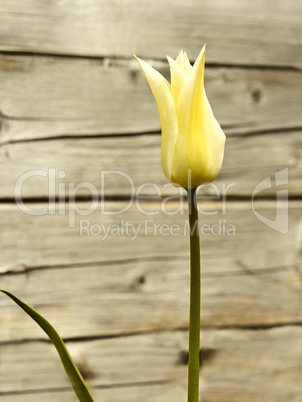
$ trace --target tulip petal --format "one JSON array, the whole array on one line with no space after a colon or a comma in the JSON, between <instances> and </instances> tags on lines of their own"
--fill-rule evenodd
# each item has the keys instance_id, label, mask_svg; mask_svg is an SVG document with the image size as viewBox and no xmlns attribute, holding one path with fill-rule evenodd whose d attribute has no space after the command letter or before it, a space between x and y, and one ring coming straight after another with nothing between
<instances>
[{"instance_id":1,"label":"tulip petal","mask_svg":"<svg viewBox=\"0 0 302 402\"><path fill-rule=\"evenodd\" d=\"M188 173L196 172L196 166L201 162L204 166L207 162L207 156L205 140L203 133L204 130L199 130L203 125L202 121L203 109L203 100L204 68L205 56L203 47L194 65L192 73L182 90L177 105L177 113L179 125L179 134L176 143L173 162L173 171L172 169L173 178L182 186L188 182ZM204 149L201 150L202 145Z\"/></svg>"},{"instance_id":2,"label":"tulip petal","mask_svg":"<svg viewBox=\"0 0 302 402\"><path fill-rule=\"evenodd\" d=\"M195 62L190 76L183 88L178 99L177 112L179 127L179 132L175 146L172 175L182 187L188 186L194 188L203 183L210 182L215 178L219 171L222 162L221 158L217 158L212 154L223 155L220 148L224 146L225 136L215 118L204 91L205 46L204 46ZM191 172L191 183L188 183L188 173Z\"/></svg>"},{"instance_id":3,"label":"tulip petal","mask_svg":"<svg viewBox=\"0 0 302 402\"><path fill-rule=\"evenodd\" d=\"M141 67L145 75L155 99L159 111L162 133L161 159L163 170L167 178L171 181L173 159L174 149L178 131L178 125L174 100L171 91L171 87L167 80L157 71L147 63L135 56Z\"/></svg>"},{"instance_id":4,"label":"tulip petal","mask_svg":"<svg viewBox=\"0 0 302 402\"><path fill-rule=\"evenodd\" d=\"M183 53L184 53L182 49L181 49L176 59L175 60L176 63L181 66L182 65Z\"/></svg>"},{"instance_id":5,"label":"tulip petal","mask_svg":"<svg viewBox=\"0 0 302 402\"><path fill-rule=\"evenodd\" d=\"M184 51L182 49L179 53L179 54L175 61L178 65L180 65L183 72L188 76L190 76L192 72L192 65L191 65L186 52L182 52Z\"/></svg>"},{"instance_id":6,"label":"tulip petal","mask_svg":"<svg viewBox=\"0 0 302 402\"><path fill-rule=\"evenodd\" d=\"M168 56L167 58L170 66L171 82L171 92L175 102L175 104L177 104L180 93L184 85L188 78L187 74L184 72L181 65Z\"/></svg>"},{"instance_id":7,"label":"tulip petal","mask_svg":"<svg viewBox=\"0 0 302 402\"><path fill-rule=\"evenodd\" d=\"M175 61L168 57L171 73L171 86L163 76L148 64L138 59L148 81L156 101L159 111L162 129L162 141L161 158L163 170L166 176L174 185L186 188L196 188L201 184L209 183L214 180L221 168L224 152L225 136L219 124L215 118L205 92L204 87L205 46L192 67L186 53L181 50Z\"/></svg>"},{"instance_id":8,"label":"tulip petal","mask_svg":"<svg viewBox=\"0 0 302 402\"><path fill-rule=\"evenodd\" d=\"M220 125L214 116L213 112L207 97L205 90L204 91L204 125L207 141L207 151L208 155L207 164L207 168L211 175L210 182L214 180L218 174L221 168L223 160L226 137Z\"/></svg>"}]
</instances>

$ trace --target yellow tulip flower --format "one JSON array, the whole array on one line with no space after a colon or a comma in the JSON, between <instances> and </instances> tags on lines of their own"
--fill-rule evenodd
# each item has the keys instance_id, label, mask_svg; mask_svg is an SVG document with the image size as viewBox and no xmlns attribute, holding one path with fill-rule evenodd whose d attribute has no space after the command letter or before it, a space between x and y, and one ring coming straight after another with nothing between
<instances>
[{"instance_id":1,"label":"yellow tulip flower","mask_svg":"<svg viewBox=\"0 0 302 402\"><path fill-rule=\"evenodd\" d=\"M171 74L171 84L157 71L147 63L137 58L153 93L159 111L162 133L161 160L164 173L168 180L175 185L188 189L196 189L199 185L211 182L215 179L221 168L224 153L225 135L214 116L204 89L205 45L192 67L186 53L181 50L176 60L168 57Z\"/></svg>"}]
</instances>

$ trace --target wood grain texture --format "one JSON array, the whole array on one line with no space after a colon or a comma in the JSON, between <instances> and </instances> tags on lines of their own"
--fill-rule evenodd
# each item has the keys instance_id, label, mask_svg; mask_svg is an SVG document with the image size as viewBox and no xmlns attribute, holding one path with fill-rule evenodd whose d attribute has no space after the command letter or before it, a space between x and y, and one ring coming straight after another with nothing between
<instances>
[{"instance_id":1,"label":"wood grain texture","mask_svg":"<svg viewBox=\"0 0 302 402\"><path fill-rule=\"evenodd\" d=\"M103 216L98 213L80 219L89 219L91 225L116 225L106 239L104 233L94 236L96 226L91 233L83 231L81 237L78 218L75 228L68 228L68 217L55 215L51 216L31 217L11 207L1 210L2 227L1 242L3 249L1 255L1 286L16 294L37 309L50 320L64 337L82 337L125 334L166 329L184 328L188 327L188 274L188 236L183 233L185 215L169 215L144 216L133 209L119 216ZM230 203L226 215L201 216L201 224L217 225L214 232L219 232L218 225L219 219L224 219L226 224L234 224L237 236L206 235L202 236L203 285L203 325L219 327L251 327L301 323L301 207L298 202L290 211L290 229L288 235L283 235L266 226L256 218L247 203ZM2 328L0 335L2 341L40 338L40 330L9 300L2 296L0 304ZM125 228L125 222L137 226L142 223L139 234L135 240L129 227L129 234L118 236L117 227ZM160 225L179 225L180 231L168 236L165 226L155 234L154 224ZM273 202L262 202L256 209L265 216L269 216L273 210ZM121 207L122 203L110 203L106 209ZM217 204L206 206L206 211L214 211ZM151 220L144 224L145 219Z\"/></svg>"},{"instance_id":2,"label":"wood grain texture","mask_svg":"<svg viewBox=\"0 0 302 402\"><path fill-rule=\"evenodd\" d=\"M66 344L79 367L87 378L89 386L120 387L120 393L125 386L137 385L136 388L170 382L174 382L185 373L185 366L178 363L185 338L184 334L178 333L171 337L164 333L164 334L119 338L89 342ZM2 361L1 368L4 374L1 384L1 392L9 389L26 391L29 390L68 388L68 382L54 348L49 343L35 342L22 344L6 345L0 346ZM13 360L17 366L20 354L25 361L30 360L33 367L38 368L35 377L29 377L25 384L21 374L15 384L8 385L17 375L9 369ZM47 355L46 364L43 365L43 360ZM8 362L7 368L5 363Z\"/></svg>"},{"instance_id":3,"label":"wood grain texture","mask_svg":"<svg viewBox=\"0 0 302 402\"><path fill-rule=\"evenodd\" d=\"M200 375L201 379L201 399L213 402L230 402L237 401L258 402L263 401L270 402L290 400L301 401L301 360L302 356L301 339L301 328L288 327L265 330L252 331L228 330L203 330L201 338L204 359ZM178 402L184 401L186 393L186 366L183 361L187 343L187 332L174 331L153 334L67 344L78 364L86 374L96 400L113 401L137 401L141 400L166 402L172 400ZM0 346L2 379L0 388L2 393L26 389L35 401L34 391L38 391L38 395L48 402L49 394L57 401L76 401L67 392L59 391L69 386L52 345L45 343L33 342L31 343ZM9 395L10 399L1 396L1 400L19 402L18 396ZM42 383L48 390L46 397L40 391ZM25 361L28 369L24 372ZM31 380L34 375L37 381Z\"/></svg>"},{"instance_id":4,"label":"wood grain texture","mask_svg":"<svg viewBox=\"0 0 302 402\"><path fill-rule=\"evenodd\" d=\"M130 57L133 53L146 57L164 58L166 54L174 57L182 47L187 51L194 60L204 43L208 44L208 61L217 63L296 66L302 66L302 33L300 19L302 8L301 2L296 0L277 0L273 2L258 0L251 3L247 0L239 2L234 0L218 0L201 2L197 0L181 1L146 1L130 0L126 2L115 2L108 0L61 1L57 0L50 3L42 3L31 0L22 5L16 0L0 4L0 50L42 53L50 53L86 56L117 56Z\"/></svg>"},{"instance_id":5,"label":"wood grain texture","mask_svg":"<svg viewBox=\"0 0 302 402\"><path fill-rule=\"evenodd\" d=\"M158 184L164 197L179 192L168 187L160 166L160 124L154 99L132 53L142 57L169 78L166 54L175 57L182 47L193 62L203 45L207 42L206 90L216 117L227 134L225 161L216 185L221 195L225 193L223 185L236 184L227 190L229 197L201 202L202 296L201 341L202 345L201 402L301 402L302 314L301 310L302 268L301 168L302 128L302 2L298 0L249 0L127 1L102 0L0 1L0 163L1 167L0 206L0 287L11 291L29 303L48 319L66 340L70 351L92 390L96 401L111 402L183 402L186 398L189 292L187 208L174 200L157 199L154 189L146 186L141 193L154 197L127 207L130 196L146 182ZM55 350L39 327L4 295L0 296L0 400L4 402L76 402ZM277 191L286 189L293 198L289 203L289 229L285 236L262 223L252 211L251 195L256 185L268 177L272 179L272 187L260 192L255 207L259 215L274 221L277 206L283 228L287 218L287 199L273 201ZM21 174L34 169L50 174L47 169L54 169L56 200L45 201L49 194L47 177L29 178L23 187L24 205L39 213L44 207L46 214L34 216L20 211L13 201L15 183ZM88 182L97 189L97 195L106 195L105 213L100 212L100 202L94 212L87 215L89 191L83 189L76 193L83 201L69 207L64 203L73 190L67 184ZM117 169L131 176L135 187L131 189L126 179L111 174L101 192L100 173ZM279 186L274 173L289 168L289 183ZM201 194L212 194L207 187Z\"/></svg>"},{"instance_id":6,"label":"wood grain texture","mask_svg":"<svg viewBox=\"0 0 302 402\"><path fill-rule=\"evenodd\" d=\"M26 204L30 210L25 213L14 205L4 204L0 205L1 215L1 243L3 247L1 255L1 271L5 272L20 267L33 268L43 266L116 261L157 256L178 257L188 255L188 237L185 233L186 209L180 202L153 202L141 201L129 206L129 200L117 202L105 201L103 206L105 213L101 213L101 205L94 205L95 212L90 209L91 203L77 204L77 211L72 207L63 215L47 204ZM214 255L218 258L222 258L225 265L229 259L239 258L253 269L272 266L289 265L297 262L300 250L301 210L299 201L291 203L289 213L289 232L285 237L263 224L254 214L250 202L226 202L226 211L224 211L222 202L201 202L202 211L200 218L201 224L213 225L225 222L225 228L229 223L237 226L236 235L219 236L219 228L216 227L215 235L209 235L209 230L205 230L203 238L204 256ZM269 201L255 202L256 211L269 219L275 219L275 203ZM168 230L159 231L162 226L154 226L177 224L179 229L172 236ZM280 213L286 212L286 205L279 201ZM132 228L139 229L136 241ZM47 214L39 216L32 216L27 213L42 213ZM126 223L132 224L127 231ZM104 229L109 230L107 238ZM93 224L100 225L91 228ZM286 249L286 254L280 251ZM219 260L218 267L222 264ZM113 250L119 250L118 254Z\"/></svg>"},{"instance_id":7,"label":"wood grain texture","mask_svg":"<svg viewBox=\"0 0 302 402\"><path fill-rule=\"evenodd\" d=\"M83 265L71 268L62 266L58 269L45 269L12 276L2 276L1 281L2 286L14 292L21 298L33 306L52 323L64 338L85 338L116 335L181 328L188 328L189 296L189 258L169 259L155 258L144 261L136 260L104 265ZM302 323L301 302L301 291L302 265L280 266L258 269L246 267L239 261L232 266L220 263L221 271L218 271L219 258L203 257L202 294L202 327L215 327L219 328L232 327L267 327L276 325L297 324ZM0 341L4 342L26 339L46 338L39 328L20 310L11 301L1 297L0 309L2 327Z\"/></svg>"},{"instance_id":8,"label":"wood grain texture","mask_svg":"<svg viewBox=\"0 0 302 402\"><path fill-rule=\"evenodd\" d=\"M139 401L157 402L182 401L181 397L184 395L184 391L183 386L179 386L174 382L173 387L169 384L143 384L137 384L122 386L103 388L97 388L93 389L93 397L96 402L110 402L114 401L119 402L141 402ZM48 389L40 391L34 391L26 393L21 391L20 394L12 394L10 393L1 395L1 402L55 402L79 402L72 391L67 388L65 389Z\"/></svg>"},{"instance_id":9,"label":"wood grain texture","mask_svg":"<svg viewBox=\"0 0 302 402\"><path fill-rule=\"evenodd\" d=\"M0 55L0 77L1 87L0 110L0 143L29 139L70 136L136 133L160 131L160 127L157 109L147 83L135 60L120 62L95 60L45 57ZM302 73L298 71L288 71L230 68L208 68L206 74L206 86L211 103L217 119L231 133L259 132L265 130L302 127L301 107L302 97ZM167 63L155 63L156 68L168 76Z\"/></svg>"},{"instance_id":10,"label":"wood grain texture","mask_svg":"<svg viewBox=\"0 0 302 402\"><path fill-rule=\"evenodd\" d=\"M76 190L77 196L88 196L93 191L106 197L152 196L157 197L156 185L162 196L179 194L180 190L169 184L162 171L160 159L160 135L141 135L103 138L69 139L56 139L47 141L19 142L0 146L0 165L6 167L1 173L0 198L15 198L17 183L23 181L21 194L25 199L46 198L50 197L49 182L54 183L54 195L58 198L68 197L69 186L75 187L83 183L89 183L93 186L91 190L84 188ZM225 194L233 196L243 195L250 197L256 185L270 175L273 179L276 172L288 168L289 181L286 187L291 197L302 195L302 131L295 132L279 132L258 136L231 136L227 138L223 167L213 185L207 186L200 190L198 194L213 194L213 186L217 191L218 196ZM262 190L257 196L275 196L278 189L274 183L270 188ZM24 174L34 170L41 170L31 174L34 175L26 180Z\"/></svg>"}]
</instances>

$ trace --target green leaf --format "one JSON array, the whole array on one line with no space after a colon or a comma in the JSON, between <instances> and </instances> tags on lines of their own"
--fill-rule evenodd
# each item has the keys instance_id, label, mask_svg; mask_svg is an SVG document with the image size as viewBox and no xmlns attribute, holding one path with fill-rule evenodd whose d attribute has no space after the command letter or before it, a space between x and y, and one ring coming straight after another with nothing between
<instances>
[{"instance_id":1,"label":"green leaf","mask_svg":"<svg viewBox=\"0 0 302 402\"><path fill-rule=\"evenodd\" d=\"M65 370L68 376L72 386L80 402L93 402L93 399L89 391L81 374L72 359L61 337L47 320L38 313L28 305L11 293L5 290L0 289L0 291L4 293L8 296L26 312L44 331L48 336L58 352Z\"/></svg>"}]
</instances>

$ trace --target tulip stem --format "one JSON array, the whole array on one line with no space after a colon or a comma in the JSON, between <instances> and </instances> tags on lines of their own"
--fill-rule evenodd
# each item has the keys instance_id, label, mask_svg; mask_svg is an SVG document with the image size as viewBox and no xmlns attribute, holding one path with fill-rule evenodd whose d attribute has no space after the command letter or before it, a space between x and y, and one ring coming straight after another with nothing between
<instances>
[{"instance_id":1,"label":"tulip stem","mask_svg":"<svg viewBox=\"0 0 302 402\"><path fill-rule=\"evenodd\" d=\"M188 378L188 402L199 402L199 364L200 342L200 325L201 289L200 256L199 224L198 221L198 211L197 204L196 189L188 190L189 221L190 227L190 313L189 336Z\"/></svg>"}]
</instances>

